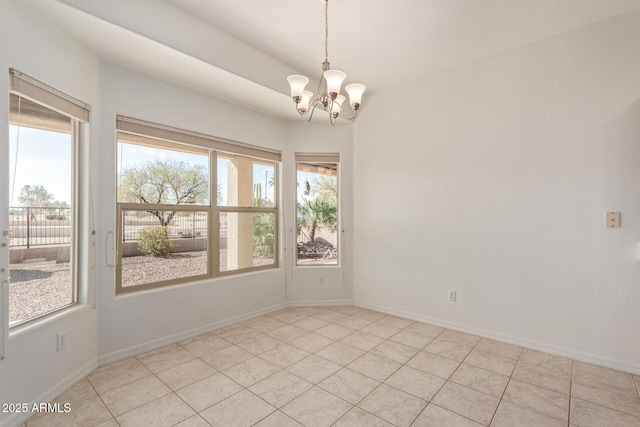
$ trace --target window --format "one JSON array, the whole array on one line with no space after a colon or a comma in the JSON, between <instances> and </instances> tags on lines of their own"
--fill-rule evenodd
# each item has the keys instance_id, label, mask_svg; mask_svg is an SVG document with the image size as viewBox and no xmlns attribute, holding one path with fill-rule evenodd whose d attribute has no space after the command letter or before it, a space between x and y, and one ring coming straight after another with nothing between
<instances>
[{"instance_id":1,"label":"window","mask_svg":"<svg viewBox=\"0 0 640 427\"><path fill-rule=\"evenodd\" d=\"M78 300L78 288L77 281L78 213L79 134L81 123L87 121L89 112L86 105L63 94L14 70L10 70L11 84L9 103L10 156L9 161L10 190L9 211L10 262L9 309L9 326L15 326L75 304Z\"/></svg>"},{"instance_id":2,"label":"window","mask_svg":"<svg viewBox=\"0 0 640 427\"><path fill-rule=\"evenodd\" d=\"M118 252L116 292L121 293L193 281L228 274L277 267L277 169L280 153L128 118L118 117Z\"/></svg>"},{"instance_id":3,"label":"window","mask_svg":"<svg viewBox=\"0 0 640 427\"><path fill-rule=\"evenodd\" d=\"M217 161L218 197L220 229L220 273L252 268L266 267L275 265L277 212L276 205L276 162L225 153L219 153Z\"/></svg>"},{"instance_id":4,"label":"window","mask_svg":"<svg viewBox=\"0 0 640 427\"><path fill-rule=\"evenodd\" d=\"M310 154L296 153L297 189L297 250L296 265L300 266L315 265L337 265L339 257L339 191L338 186L339 154Z\"/></svg>"}]
</instances>

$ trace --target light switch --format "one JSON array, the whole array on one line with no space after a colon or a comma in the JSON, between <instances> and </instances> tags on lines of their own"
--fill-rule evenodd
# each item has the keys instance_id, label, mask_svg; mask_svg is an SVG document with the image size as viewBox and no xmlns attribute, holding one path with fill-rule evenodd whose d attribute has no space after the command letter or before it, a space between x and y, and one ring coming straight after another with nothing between
<instances>
[{"instance_id":1,"label":"light switch","mask_svg":"<svg viewBox=\"0 0 640 427\"><path fill-rule=\"evenodd\" d=\"M620 212L607 212L606 215L606 227L609 228L619 228L620 226Z\"/></svg>"}]
</instances>

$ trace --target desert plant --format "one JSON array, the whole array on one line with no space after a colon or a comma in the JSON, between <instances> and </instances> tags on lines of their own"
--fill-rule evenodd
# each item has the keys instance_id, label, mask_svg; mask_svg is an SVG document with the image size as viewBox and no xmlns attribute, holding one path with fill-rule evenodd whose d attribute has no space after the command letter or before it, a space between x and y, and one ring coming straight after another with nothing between
<instances>
[{"instance_id":1,"label":"desert plant","mask_svg":"<svg viewBox=\"0 0 640 427\"><path fill-rule=\"evenodd\" d=\"M319 225L327 225L333 233L337 228L337 206L331 204L326 202L321 202L317 200L305 200L304 204L298 204L298 233L299 235L302 226L309 229L309 241L313 241L315 238L315 234Z\"/></svg>"},{"instance_id":2,"label":"desert plant","mask_svg":"<svg viewBox=\"0 0 640 427\"><path fill-rule=\"evenodd\" d=\"M253 245L253 256L273 256L274 252L274 218L272 214L264 213L259 213L254 215L253 220L254 234Z\"/></svg>"},{"instance_id":3,"label":"desert plant","mask_svg":"<svg viewBox=\"0 0 640 427\"><path fill-rule=\"evenodd\" d=\"M143 253L155 257L165 256L173 247L173 243L168 238L168 228L164 226L151 226L141 228L139 232L138 245L139 250Z\"/></svg>"}]
</instances>

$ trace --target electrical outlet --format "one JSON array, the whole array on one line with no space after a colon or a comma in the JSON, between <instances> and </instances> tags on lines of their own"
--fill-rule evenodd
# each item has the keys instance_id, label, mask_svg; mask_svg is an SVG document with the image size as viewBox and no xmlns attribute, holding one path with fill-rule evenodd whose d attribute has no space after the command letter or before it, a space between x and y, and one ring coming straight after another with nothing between
<instances>
[{"instance_id":1,"label":"electrical outlet","mask_svg":"<svg viewBox=\"0 0 640 427\"><path fill-rule=\"evenodd\" d=\"M448 293L448 301L452 302L456 302L456 291L454 290L449 290Z\"/></svg>"},{"instance_id":2,"label":"electrical outlet","mask_svg":"<svg viewBox=\"0 0 640 427\"><path fill-rule=\"evenodd\" d=\"M619 228L620 226L620 212L606 212L606 221L605 226L608 228Z\"/></svg>"},{"instance_id":3,"label":"electrical outlet","mask_svg":"<svg viewBox=\"0 0 640 427\"><path fill-rule=\"evenodd\" d=\"M321 286L325 284L325 278L322 274L319 278L319 282L318 282Z\"/></svg>"},{"instance_id":4,"label":"electrical outlet","mask_svg":"<svg viewBox=\"0 0 640 427\"><path fill-rule=\"evenodd\" d=\"M66 348L66 331L62 331L57 334L57 351L60 351Z\"/></svg>"}]
</instances>

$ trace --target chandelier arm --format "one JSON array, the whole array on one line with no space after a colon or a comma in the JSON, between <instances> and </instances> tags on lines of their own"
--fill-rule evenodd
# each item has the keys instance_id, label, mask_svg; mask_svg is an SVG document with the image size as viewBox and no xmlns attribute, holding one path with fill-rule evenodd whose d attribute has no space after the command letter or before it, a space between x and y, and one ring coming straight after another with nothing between
<instances>
[{"instance_id":1,"label":"chandelier arm","mask_svg":"<svg viewBox=\"0 0 640 427\"><path fill-rule=\"evenodd\" d=\"M315 99L313 103L313 105L307 113L309 117L305 121L304 116L301 116L304 123L308 123L312 120L315 110L318 105L318 99Z\"/></svg>"},{"instance_id":2,"label":"chandelier arm","mask_svg":"<svg viewBox=\"0 0 640 427\"><path fill-rule=\"evenodd\" d=\"M309 114L307 119L302 121L305 123L309 123L312 120L314 112L316 107L315 106L310 110L310 114Z\"/></svg>"},{"instance_id":3,"label":"chandelier arm","mask_svg":"<svg viewBox=\"0 0 640 427\"><path fill-rule=\"evenodd\" d=\"M322 103L321 99L319 98L314 98L310 103L310 108L311 108L315 109L318 105Z\"/></svg>"},{"instance_id":4,"label":"chandelier arm","mask_svg":"<svg viewBox=\"0 0 640 427\"><path fill-rule=\"evenodd\" d=\"M307 105L307 109L301 109L297 106L299 106L299 103L296 104L296 109L300 116L304 116L308 114L309 113L309 109L315 104L317 104L318 100L316 99L311 99Z\"/></svg>"},{"instance_id":5,"label":"chandelier arm","mask_svg":"<svg viewBox=\"0 0 640 427\"><path fill-rule=\"evenodd\" d=\"M350 109L352 110L352 115L348 117L347 116L343 116L343 110L341 105L340 110L340 117L341 117L346 120L352 120L356 117L357 113L357 110Z\"/></svg>"}]
</instances>

